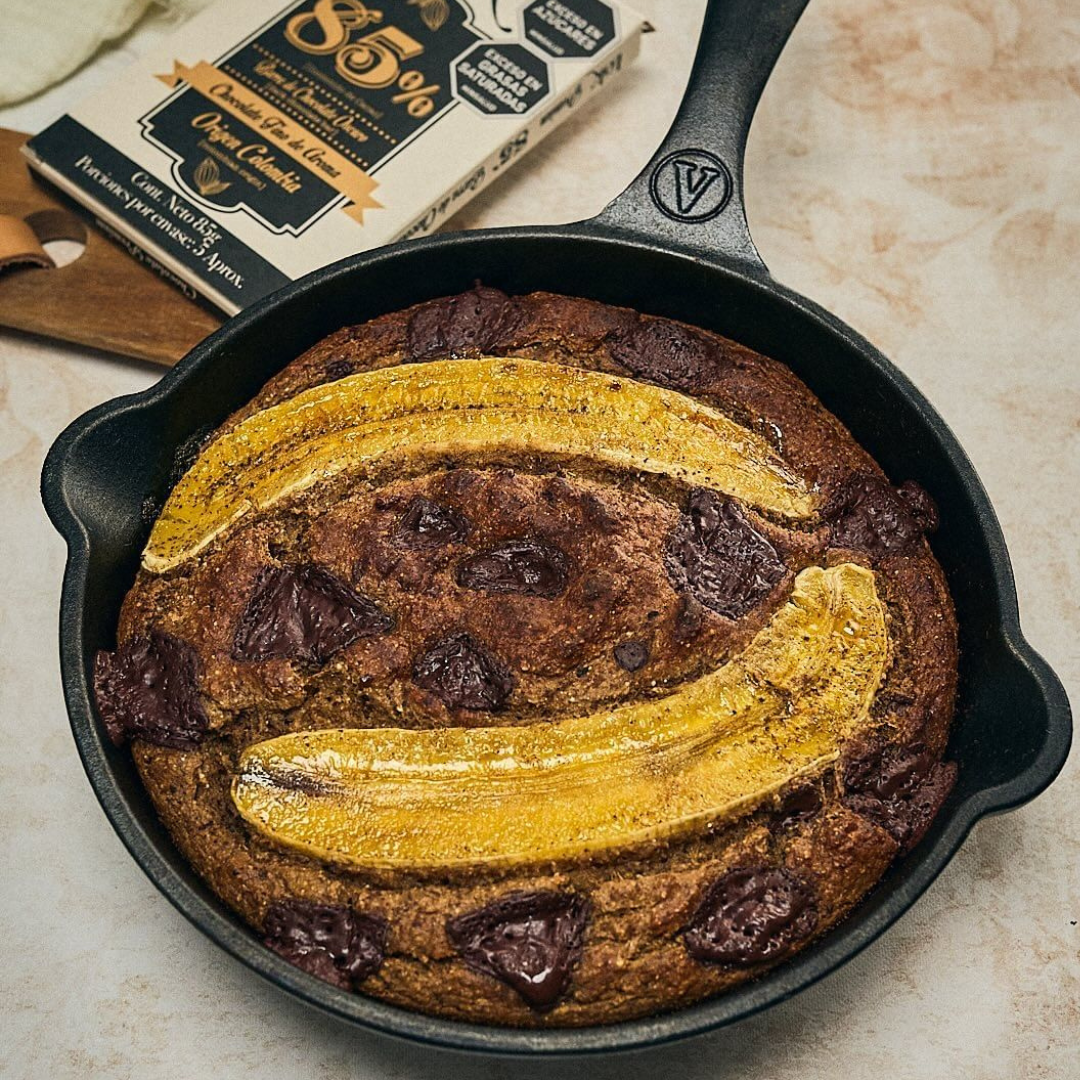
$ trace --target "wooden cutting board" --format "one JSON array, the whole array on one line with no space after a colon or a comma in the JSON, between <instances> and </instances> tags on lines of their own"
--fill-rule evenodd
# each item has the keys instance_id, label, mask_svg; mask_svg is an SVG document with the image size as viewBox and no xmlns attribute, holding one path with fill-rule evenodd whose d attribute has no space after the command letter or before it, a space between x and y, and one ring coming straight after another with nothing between
<instances>
[{"instance_id":1,"label":"wooden cutting board","mask_svg":"<svg viewBox=\"0 0 1080 1080\"><path fill-rule=\"evenodd\" d=\"M24 232L30 243L64 239L85 243L85 250L77 259L61 267L20 262L0 270L0 325L170 366L222 323L224 317L190 299L111 240L76 212L61 194L43 185L33 176L19 151L29 135L0 127L0 214L16 220L7 222L12 233ZM22 228L25 221L34 235Z\"/></svg>"}]
</instances>

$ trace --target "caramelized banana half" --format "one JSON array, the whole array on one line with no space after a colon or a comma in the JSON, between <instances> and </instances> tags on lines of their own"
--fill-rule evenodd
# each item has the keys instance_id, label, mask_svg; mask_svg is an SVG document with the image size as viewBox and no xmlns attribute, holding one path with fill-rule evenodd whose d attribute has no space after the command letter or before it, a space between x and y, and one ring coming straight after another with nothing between
<instances>
[{"instance_id":1,"label":"caramelized banana half","mask_svg":"<svg viewBox=\"0 0 1080 1080\"><path fill-rule=\"evenodd\" d=\"M884 612L871 572L851 563L827 569L808 567L797 576L791 597L736 659L666 697L635 702L592 714L529 726L433 729L341 729L294 733L254 745L243 753L232 787L233 802L245 820L277 844L347 867L419 871L571 860L690 833L752 809L797 778L816 774L837 757L842 741L864 725L884 668L888 646Z\"/></svg>"},{"instance_id":2,"label":"caramelized banana half","mask_svg":"<svg viewBox=\"0 0 1080 1080\"><path fill-rule=\"evenodd\" d=\"M410 461L504 453L542 454L564 459L591 459L607 466L675 477L691 484L717 489L762 510L798 520L814 514L816 503L805 482L790 470L766 441L719 412L683 394L628 379L570 367L518 359L443 360L388 368L353 375L309 390L249 417L209 445L174 489L152 531L143 555L144 569L162 573L192 557L236 521L345 470L371 473Z\"/></svg>"}]
</instances>

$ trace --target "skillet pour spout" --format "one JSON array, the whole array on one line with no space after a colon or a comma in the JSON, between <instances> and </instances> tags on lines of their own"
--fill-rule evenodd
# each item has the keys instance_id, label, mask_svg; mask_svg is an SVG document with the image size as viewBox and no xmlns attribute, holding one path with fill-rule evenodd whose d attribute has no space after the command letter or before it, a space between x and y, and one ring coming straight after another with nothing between
<instances>
[{"instance_id":1,"label":"skillet pour spout","mask_svg":"<svg viewBox=\"0 0 1080 1080\"><path fill-rule=\"evenodd\" d=\"M979 818L1031 800L1053 781L1066 759L1071 739L1070 710L1062 685L1021 635L1012 571L1001 530L979 479L953 434L919 391L876 349L826 310L772 280L749 236L743 200L743 155L752 115L768 76L808 0L711 0L687 94L669 134L641 175L594 220L565 226L488 230L429 238L361 254L306 276L232 318L147 392L106 403L75 421L54 443L43 469L44 506L69 548L61 605L62 676L74 737L97 798L133 857L167 898L211 939L270 982L327 1013L362 1027L439 1046L505 1054L565 1054L625 1050L682 1038L740 1020L794 995L856 955L902 915L939 874ZM477 278L512 293L551 290L626 306L714 330L789 365L891 476L916 479L947 512L933 543L957 607L961 656L958 708L947 755L959 764L959 781L926 837L838 929L762 978L690 1008L642 1020L581 1029L519 1030L447 1021L412 1013L317 981L268 950L195 876L163 830L127 754L104 739L91 699L91 669L96 650L111 647L120 604L134 577L148 532L141 507L165 499L177 452L195 433L215 428L293 358L339 327L465 289Z\"/></svg>"}]
</instances>

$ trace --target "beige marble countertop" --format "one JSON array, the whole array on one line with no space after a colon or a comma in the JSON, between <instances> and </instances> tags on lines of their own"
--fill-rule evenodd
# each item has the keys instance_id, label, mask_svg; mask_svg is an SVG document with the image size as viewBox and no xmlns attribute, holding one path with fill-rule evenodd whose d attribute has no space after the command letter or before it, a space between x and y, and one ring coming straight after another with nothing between
<instances>
[{"instance_id":1,"label":"beige marble countertop","mask_svg":"<svg viewBox=\"0 0 1080 1080\"><path fill-rule=\"evenodd\" d=\"M1080 12L1076 0L813 0L766 92L750 142L747 175L750 227L776 277L832 309L881 347L916 382L952 425L989 489L1013 553L1025 631L1080 699ZM0 972L0 1075L13 1078L160 1077L432 1078L576 1077L585 1066L469 1060L346 1029L291 1001L247 972L186 923L150 885L114 836L85 781L68 729L58 673L55 621L65 551L38 504L38 475L45 450L68 421L102 400L149 386L160 373L151 367L0 332L0 494L2 630L0 712L5 752L0 758L0 919L5 947ZM936 1080L1066 1080L1080 1073L1080 775L1075 753L1054 788L1018 812L982 822L940 879L899 925L836 975L758 1019L679 1046L587 1064L594 1080L663 1077ZM574 219L594 213L640 169L674 112L690 63L704 0L636 0L655 25L638 68L604 106L581 114L457 218L460 227ZM0 124L37 130L164 31L159 18L52 92L0 113Z\"/></svg>"}]
</instances>

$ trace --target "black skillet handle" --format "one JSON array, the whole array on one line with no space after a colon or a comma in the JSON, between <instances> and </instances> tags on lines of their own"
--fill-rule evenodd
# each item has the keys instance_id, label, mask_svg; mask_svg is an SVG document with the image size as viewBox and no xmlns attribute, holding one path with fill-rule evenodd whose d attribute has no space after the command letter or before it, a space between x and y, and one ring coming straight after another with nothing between
<instances>
[{"instance_id":1,"label":"black skillet handle","mask_svg":"<svg viewBox=\"0 0 1080 1080\"><path fill-rule=\"evenodd\" d=\"M695 62L685 95L673 125L650 163L628 188L592 221L609 231L652 241L759 276L768 274L749 234L743 200L743 159L749 129L757 103L775 63L809 0L709 0Z\"/></svg>"}]
</instances>

